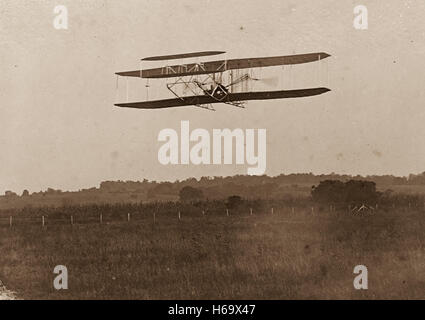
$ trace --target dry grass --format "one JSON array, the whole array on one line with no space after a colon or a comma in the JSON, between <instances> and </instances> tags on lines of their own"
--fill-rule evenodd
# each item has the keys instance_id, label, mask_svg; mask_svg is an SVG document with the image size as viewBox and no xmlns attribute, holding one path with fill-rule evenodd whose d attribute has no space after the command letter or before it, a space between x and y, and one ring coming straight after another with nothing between
<instances>
[{"instance_id":1,"label":"dry grass","mask_svg":"<svg viewBox=\"0 0 425 320\"><path fill-rule=\"evenodd\" d=\"M183 217L183 221L159 216L155 225L149 219L100 225L94 224L68 226L54 225L42 230L40 226L3 228L0 240L0 277L8 288L17 292L18 296L25 299L270 299L383 299L398 298L402 299L425 298L425 212L378 212L374 216L352 217L345 213L321 213L314 216L299 213L294 215L277 211L272 215L205 217ZM359 264L367 265L369 272L369 290L360 291L353 289L353 267ZM53 287L53 268L59 264L67 266L69 273L69 290L56 291Z\"/></svg>"}]
</instances>

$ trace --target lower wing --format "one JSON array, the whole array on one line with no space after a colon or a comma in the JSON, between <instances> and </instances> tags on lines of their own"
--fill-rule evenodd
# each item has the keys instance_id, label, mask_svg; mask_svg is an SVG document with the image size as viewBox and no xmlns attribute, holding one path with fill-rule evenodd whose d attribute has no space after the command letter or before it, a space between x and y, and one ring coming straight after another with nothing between
<instances>
[{"instance_id":1,"label":"lower wing","mask_svg":"<svg viewBox=\"0 0 425 320\"><path fill-rule=\"evenodd\" d=\"M146 109L158 109L163 108L178 107L219 103L223 103L237 101L262 100L276 99L305 97L319 95L330 91L330 89L322 87L312 88L291 90L269 91L235 93L228 94L220 100L207 95L182 97L178 98L160 100L146 101L142 102L120 103L114 105L120 107Z\"/></svg>"}]
</instances>

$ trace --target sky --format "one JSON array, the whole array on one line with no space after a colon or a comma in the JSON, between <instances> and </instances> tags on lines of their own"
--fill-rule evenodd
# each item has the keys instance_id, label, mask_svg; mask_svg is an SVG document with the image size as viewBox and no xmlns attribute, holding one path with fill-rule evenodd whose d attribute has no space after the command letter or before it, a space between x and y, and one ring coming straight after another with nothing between
<instances>
[{"instance_id":1,"label":"sky","mask_svg":"<svg viewBox=\"0 0 425 320\"><path fill-rule=\"evenodd\" d=\"M246 165L160 165L157 156L162 143L157 140L158 132L165 128L180 129L180 120L189 120L191 128L219 129L228 128L265 128L267 132L267 175L273 175L304 172L321 173L406 175L425 171L425 108L424 101L425 1L374 0L350 1L326 0L251 1L197 0L168 1L160 0L44 0L1 0L0 5L0 191L45 190L49 187L64 190L74 190L96 186L103 180L173 180L194 177L246 174ZM312 83L329 87L332 91L320 96L306 98L248 102L246 110L220 104L213 112L194 107L154 110L127 109L114 107L117 98L123 100L121 79L117 92L115 72L139 69L141 57L207 50L222 50L227 52L225 58L243 58L317 52L327 52L333 56L318 64L295 66L290 70L276 69L280 86L296 88L308 87ZM368 8L368 30L358 30L353 27L354 7L361 4ZM68 30L58 30L53 27L55 5L64 5L68 10ZM143 80L129 81L130 99L143 98L145 89ZM163 83L157 82L150 89L150 99L168 98Z\"/></svg>"}]
</instances>

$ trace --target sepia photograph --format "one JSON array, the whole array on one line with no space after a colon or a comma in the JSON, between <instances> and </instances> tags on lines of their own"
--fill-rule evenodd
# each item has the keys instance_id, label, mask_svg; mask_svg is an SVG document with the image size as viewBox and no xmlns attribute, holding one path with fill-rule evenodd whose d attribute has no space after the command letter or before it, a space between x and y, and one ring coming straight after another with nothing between
<instances>
[{"instance_id":1,"label":"sepia photograph","mask_svg":"<svg viewBox=\"0 0 425 320\"><path fill-rule=\"evenodd\" d=\"M185 318L255 316L261 312L261 301L318 300L425 300L425 292L425 42L425 2L418 0L279 0L124 0L1 0L0 13L0 300L110 300L167 301L159 311L166 316Z\"/></svg>"}]
</instances>

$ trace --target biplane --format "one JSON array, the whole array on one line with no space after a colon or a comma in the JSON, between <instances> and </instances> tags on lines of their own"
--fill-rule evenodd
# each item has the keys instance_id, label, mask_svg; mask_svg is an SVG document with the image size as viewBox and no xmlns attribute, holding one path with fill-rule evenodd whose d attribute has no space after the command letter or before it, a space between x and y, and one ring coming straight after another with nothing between
<instances>
[{"instance_id":1,"label":"biplane","mask_svg":"<svg viewBox=\"0 0 425 320\"><path fill-rule=\"evenodd\" d=\"M167 61L166 65L161 67L131 71L117 72L117 77L132 77L150 79L167 79L166 87L172 94L174 98L136 102L115 103L115 106L122 107L145 109L154 109L189 106L194 106L214 110L212 104L221 103L237 107L244 108L245 101L308 97L322 94L331 90L325 87L270 91L254 91L249 89L248 83L262 80L253 76L253 70L257 68L302 64L319 61L331 56L324 52L279 56L236 59L226 59L213 61L182 63L169 65L168 60L197 59L203 57L224 54L224 51L205 51L180 54L148 57L141 59L141 63L152 61ZM149 89L149 81L145 85Z\"/></svg>"}]
</instances>

